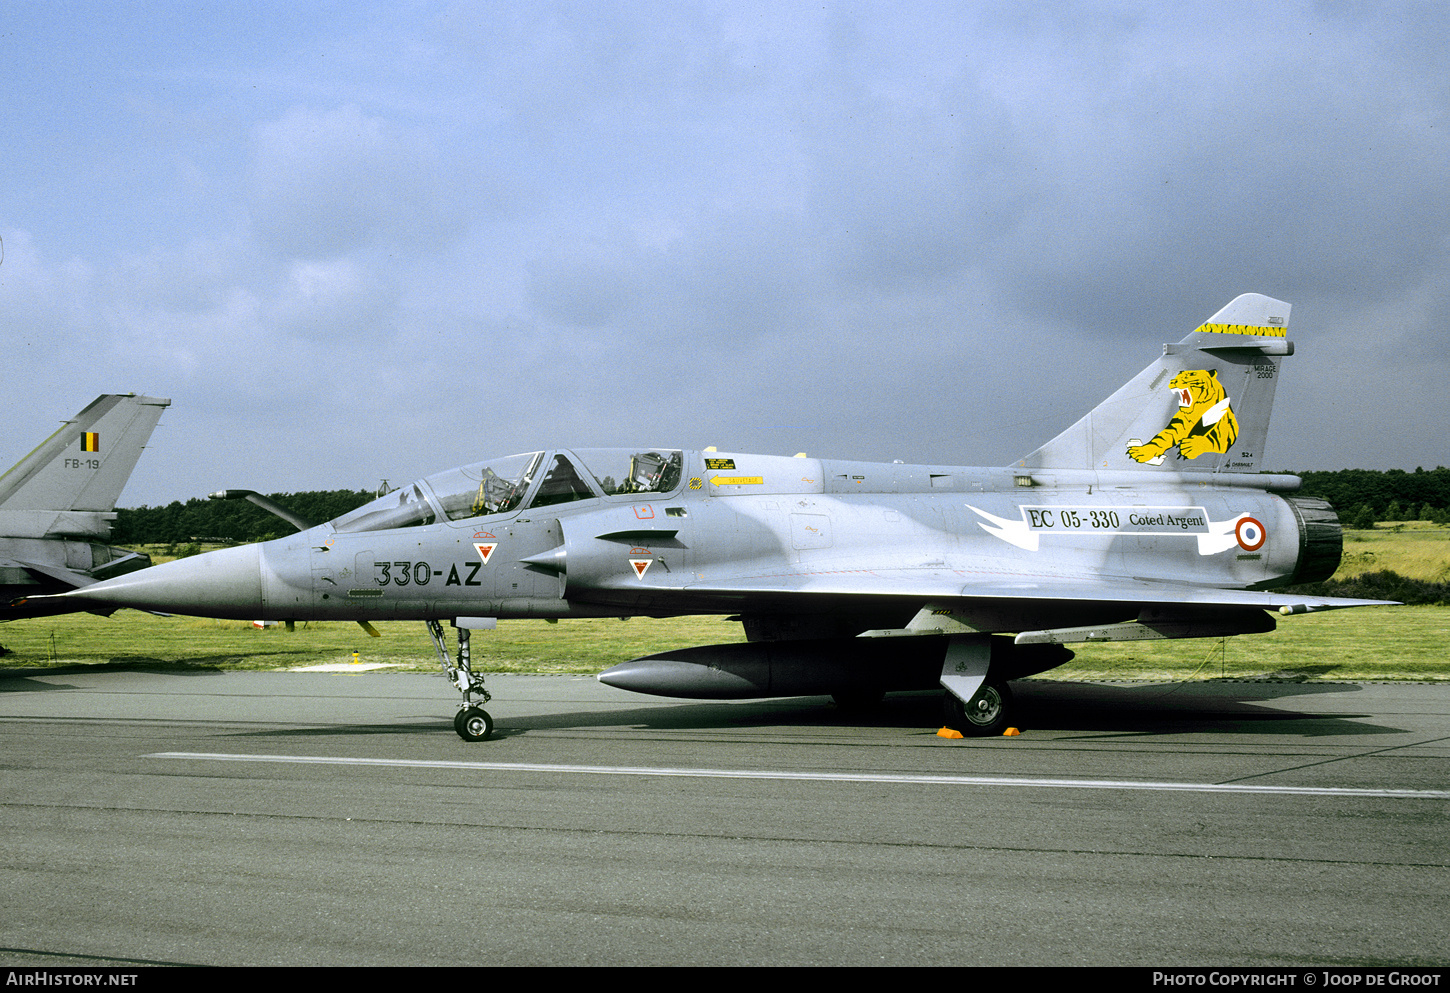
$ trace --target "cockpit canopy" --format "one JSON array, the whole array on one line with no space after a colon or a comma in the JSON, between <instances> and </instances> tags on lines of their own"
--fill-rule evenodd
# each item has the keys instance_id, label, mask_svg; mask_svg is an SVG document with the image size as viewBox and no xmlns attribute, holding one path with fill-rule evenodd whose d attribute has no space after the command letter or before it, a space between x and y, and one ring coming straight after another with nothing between
<instances>
[{"instance_id":1,"label":"cockpit canopy","mask_svg":"<svg viewBox=\"0 0 1450 993\"><path fill-rule=\"evenodd\" d=\"M602 497L638 494L670 494L679 487L683 465L683 452L669 449L583 449L575 451L533 452L477 463L438 473L388 493L331 522L337 532L371 531L427 525L441 519L457 521Z\"/></svg>"}]
</instances>

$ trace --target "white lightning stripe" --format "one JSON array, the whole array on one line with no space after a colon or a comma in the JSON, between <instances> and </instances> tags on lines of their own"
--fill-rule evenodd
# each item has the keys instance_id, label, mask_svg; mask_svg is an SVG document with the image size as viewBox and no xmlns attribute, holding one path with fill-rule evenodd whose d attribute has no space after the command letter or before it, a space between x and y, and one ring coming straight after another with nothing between
<instances>
[{"instance_id":1,"label":"white lightning stripe","mask_svg":"<svg viewBox=\"0 0 1450 993\"><path fill-rule=\"evenodd\" d=\"M144 758L267 763L345 765L507 772L532 772L655 777L748 779L802 781L890 783L912 784L1138 790L1157 791L1424 799L1450 799L1450 790L1409 790L1228 784L1059 779L1012 777L871 773L847 773L595 766L531 763L514 763L317 756L261 755L215 753L166 752L149 754Z\"/></svg>"},{"instance_id":2,"label":"white lightning stripe","mask_svg":"<svg viewBox=\"0 0 1450 993\"><path fill-rule=\"evenodd\" d=\"M1010 543L1026 550L1036 552L1039 547L1039 534L1031 530L1025 519L1015 521L997 517L968 504L966 507L992 523L977 522L982 529Z\"/></svg>"}]
</instances>

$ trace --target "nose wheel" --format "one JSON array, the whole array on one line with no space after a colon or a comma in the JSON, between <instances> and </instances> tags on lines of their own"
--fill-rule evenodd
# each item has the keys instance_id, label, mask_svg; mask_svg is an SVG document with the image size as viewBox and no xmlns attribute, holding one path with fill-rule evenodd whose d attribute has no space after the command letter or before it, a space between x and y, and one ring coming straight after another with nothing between
<instances>
[{"instance_id":1,"label":"nose wheel","mask_svg":"<svg viewBox=\"0 0 1450 993\"><path fill-rule=\"evenodd\" d=\"M464 697L454 720L455 731L465 741L475 742L489 739L493 730L493 719L474 699L474 695L481 696L481 702L486 703L491 699L491 695L484 686L483 676L471 670L470 631L468 627L458 626L458 652L456 664L450 657L441 623L430 619L426 624L437 651L444 673Z\"/></svg>"},{"instance_id":2,"label":"nose wheel","mask_svg":"<svg viewBox=\"0 0 1450 993\"><path fill-rule=\"evenodd\" d=\"M473 742L485 740L490 737L493 729L493 720L486 710L476 706L466 706L456 714L454 721L455 730L463 740Z\"/></svg>"}]
</instances>

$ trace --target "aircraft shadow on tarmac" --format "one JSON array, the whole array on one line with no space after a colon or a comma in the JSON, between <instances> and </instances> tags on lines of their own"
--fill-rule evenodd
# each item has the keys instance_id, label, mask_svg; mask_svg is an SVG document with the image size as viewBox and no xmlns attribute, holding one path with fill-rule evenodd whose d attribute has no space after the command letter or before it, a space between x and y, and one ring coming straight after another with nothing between
<instances>
[{"instance_id":1,"label":"aircraft shadow on tarmac","mask_svg":"<svg viewBox=\"0 0 1450 993\"><path fill-rule=\"evenodd\" d=\"M1361 692L1361 688L1354 683L1260 682L1213 679L1193 682L1123 685L1050 681L1028 681L1015 684L1024 722L1031 721L1036 728L1104 734L1288 734L1310 737L1394 733L1404 729L1363 722L1375 714L1346 712L1328 714L1285 709L1260 704L1292 697Z\"/></svg>"},{"instance_id":2,"label":"aircraft shadow on tarmac","mask_svg":"<svg viewBox=\"0 0 1450 993\"><path fill-rule=\"evenodd\" d=\"M1097 736L1207 734L1330 736L1405 733L1403 729L1365 722L1372 714L1352 713L1322 714L1260 706L1260 702L1313 694L1359 692L1357 684L1337 683L1207 681L1130 685L1034 680L1013 683L1024 731L1077 732ZM942 723L941 691L890 693L877 709L844 711L824 696L724 702L683 701L678 704L541 714L498 713L493 738L507 738L544 730L737 731L745 729L889 728L916 729L933 735ZM412 723L326 726L317 728L239 732L237 737L275 737L437 733L452 730L451 721L439 719Z\"/></svg>"},{"instance_id":3,"label":"aircraft shadow on tarmac","mask_svg":"<svg viewBox=\"0 0 1450 993\"><path fill-rule=\"evenodd\" d=\"M235 660L230 656L220 656L213 659L201 658L184 662L169 661L145 657L119 657L105 663L83 664L0 670L0 693L13 692L42 692L82 689L74 684L49 682L45 680L58 676L84 674L91 675L129 672L189 676L217 675L225 671L224 664Z\"/></svg>"}]
</instances>

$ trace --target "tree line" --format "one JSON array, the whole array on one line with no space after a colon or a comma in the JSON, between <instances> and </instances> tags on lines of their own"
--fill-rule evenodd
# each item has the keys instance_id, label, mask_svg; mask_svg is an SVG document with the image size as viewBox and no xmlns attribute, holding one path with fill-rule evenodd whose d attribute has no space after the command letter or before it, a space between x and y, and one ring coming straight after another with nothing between
<instances>
[{"instance_id":1,"label":"tree line","mask_svg":"<svg viewBox=\"0 0 1450 993\"><path fill-rule=\"evenodd\" d=\"M1327 499L1336 509L1345 526L1357 529L1368 529L1381 522L1428 521L1439 524L1450 524L1450 468L1439 466L1432 470L1418 468L1413 472L1396 469L1385 471L1353 469L1297 473L1303 480L1302 493Z\"/></svg>"},{"instance_id":2,"label":"tree line","mask_svg":"<svg viewBox=\"0 0 1450 993\"><path fill-rule=\"evenodd\" d=\"M110 541L118 545L201 543L206 542L246 543L271 539L295 532L291 525L244 499L224 500L194 498L185 502L175 501L163 507L150 508L118 509ZM373 499L377 493L364 490L334 490L268 494L269 498L289 510L315 523L331 520Z\"/></svg>"},{"instance_id":3,"label":"tree line","mask_svg":"<svg viewBox=\"0 0 1450 993\"><path fill-rule=\"evenodd\" d=\"M1297 473L1305 481L1301 493L1330 500L1348 528L1369 528L1380 522L1423 520L1450 525L1450 470L1443 466L1431 469L1377 471L1353 469ZM155 508L118 509L111 541L119 545L215 542L243 543L265 540L291 533L291 526L244 500L193 499ZM270 494L272 500L314 522L328 521L362 505L377 494L367 490L334 490Z\"/></svg>"}]
</instances>

